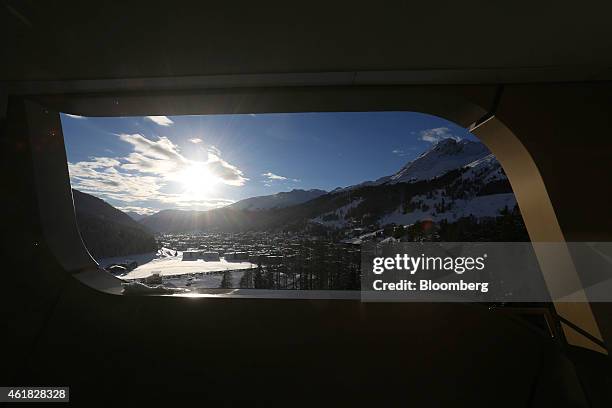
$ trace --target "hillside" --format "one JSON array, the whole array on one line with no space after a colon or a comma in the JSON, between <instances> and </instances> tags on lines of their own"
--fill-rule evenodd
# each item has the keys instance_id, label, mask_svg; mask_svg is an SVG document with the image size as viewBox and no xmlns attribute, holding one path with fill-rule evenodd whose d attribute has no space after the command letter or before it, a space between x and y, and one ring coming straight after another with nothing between
<instances>
[{"instance_id":1,"label":"hillside","mask_svg":"<svg viewBox=\"0 0 612 408\"><path fill-rule=\"evenodd\" d=\"M125 212L129 217L136 221L139 221L145 217L146 215L141 214L136 212L131 211L129 212Z\"/></svg>"},{"instance_id":2,"label":"hillside","mask_svg":"<svg viewBox=\"0 0 612 408\"><path fill-rule=\"evenodd\" d=\"M73 198L77 223L83 240L91 255L96 259L157 251L157 245L153 234L129 216L100 199L91 195L73 189Z\"/></svg>"},{"instance_id":3,"label":"hillside","mask_svg":"<svg viewBox=\"0 0 612 408\"><path fill-rule=\"evenodd\" d=\"M272 195L253 197L236 202L228 207L238 210L261 210L279 208L283 208L303 203L309 201L327 193L326 191L317 189L306 190L300 189L295 189L288 192L281 192Z\"/></svg>"}]
</instances>

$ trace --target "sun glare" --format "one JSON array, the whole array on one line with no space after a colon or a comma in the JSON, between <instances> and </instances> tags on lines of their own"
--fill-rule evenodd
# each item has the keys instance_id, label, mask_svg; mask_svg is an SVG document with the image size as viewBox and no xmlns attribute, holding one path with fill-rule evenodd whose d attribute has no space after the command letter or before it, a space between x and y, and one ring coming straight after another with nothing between
<instances>
[{"instance_id":1,"label":"sun glare","mask_svg":"<svg viewBox=\"0 0 612 408\"><path fill-rule=\"evenodd\" d=\"M213 191L215 185L219 182L219 178L210 171L205 165L199 164L193 164L178 174L178 180L185 189L184 194L199 197L203 196Z\"/></svg>"}]
</instances>

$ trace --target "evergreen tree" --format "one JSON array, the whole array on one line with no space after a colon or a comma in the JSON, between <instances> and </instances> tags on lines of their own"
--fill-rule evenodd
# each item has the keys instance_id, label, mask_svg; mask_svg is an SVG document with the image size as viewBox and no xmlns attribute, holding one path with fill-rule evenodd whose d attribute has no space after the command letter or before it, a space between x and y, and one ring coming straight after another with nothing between
<instances>
[{"instance_id":1,"label":"evergreen tree","mask_svg":"<svg viewBox=\"0 0 612 408\"><path fill-rule=\"evenodd\" d=\"M253 274L252 270L246 270L248 271L244 272L239 284L240 288L253 288Z\"/></svg>"},{"instance_id":2,"label":"evergreen tree","mask_svg":"<svg viewBox=\"0 0 612 408\"><path fill-rule=\"evenodd\" d=\"M220 286L220 288L229 289L229 288L233 288L233 285L231 273L230 271L226 271L223 273L223 277Z\"/></svg>"},{"instance_id":3,"label":"evergreen tree","mask_svg":"<svg viewBox=\"0 0 612 408\"><path fill-rule=\"evenodd\" d=\"M258 266L255 272L253 280L254 282L254 288L259 289L264 289L265 285L263 273L261 265L258 265Z\"/></svg>"}]
</instances>

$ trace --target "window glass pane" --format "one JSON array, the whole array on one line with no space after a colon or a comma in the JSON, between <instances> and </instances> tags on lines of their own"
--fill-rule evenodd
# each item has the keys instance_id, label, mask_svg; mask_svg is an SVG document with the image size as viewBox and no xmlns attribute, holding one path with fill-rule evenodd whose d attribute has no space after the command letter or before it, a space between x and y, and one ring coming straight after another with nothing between
<instances>
[{"instance_id":1,"label":"window glass pane","mask_svg":"<svg viewBox=\"0 0 612 408\"><path fill-rule=\"evenodd\" d=\"M207 288L319 289L356 290L360 288L360 245L366 242L419 241L529 241L507 177L495 157L468 131L439 117L411 112L366 112L362 113L319 113L91 118L62 114L62 123L78 224L86 247L101 266L126 281L194 291Z\"/></svg>"}]
</instances>

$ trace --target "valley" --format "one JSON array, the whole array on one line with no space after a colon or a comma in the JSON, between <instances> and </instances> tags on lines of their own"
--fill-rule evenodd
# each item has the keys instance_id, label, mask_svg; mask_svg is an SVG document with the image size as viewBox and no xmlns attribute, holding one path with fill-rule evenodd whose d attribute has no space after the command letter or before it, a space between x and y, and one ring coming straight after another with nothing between
<instances>
[{"instance_id":1,"label":"valley","mask_svg":"<svg viewBox=\"0 0 612 408\"><path fill-rule=\"evenodd\" d=\"M356 290L360 284L360 246L366 242L435 241L529 241L528 236L509 182L499 163L481 143L464 140L445 139L391 175L326 192L321 190L294 190L269 196L253 197L221 208L205 211L163 210L151 215L138 217L138 230L155 237L155 251L150 252L149 261L130 270L115 268L123 279L178 287L207 288L317 289ZM127 265L129 260L127 255L124 262L114 262L115 266ZM95 238L104 241L111 238L106 236ZM83 237L89 245L93 238Z\"/></svg>"}]
</instances>

